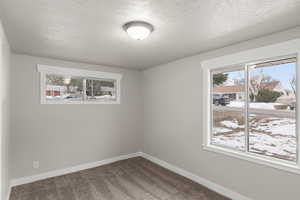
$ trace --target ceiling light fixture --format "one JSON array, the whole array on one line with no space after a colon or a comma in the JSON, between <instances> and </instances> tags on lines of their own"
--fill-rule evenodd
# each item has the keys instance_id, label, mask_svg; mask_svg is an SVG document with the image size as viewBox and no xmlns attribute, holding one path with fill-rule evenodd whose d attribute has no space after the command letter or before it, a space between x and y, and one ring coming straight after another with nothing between
<instances>
[{"instance_id":1,"label":"ceiling light fixture","mask_svg":"<svg viewBox=\"0 0 300 200\"><path fill-rule=\"evenodd\" d=\"M154 30L153 25L152 25L149 23L141 21L132 21L123 25L123 28L127 33L130 37L136 40L142 40L147 38L151 33Z\"/></svg>"}]
</instances>

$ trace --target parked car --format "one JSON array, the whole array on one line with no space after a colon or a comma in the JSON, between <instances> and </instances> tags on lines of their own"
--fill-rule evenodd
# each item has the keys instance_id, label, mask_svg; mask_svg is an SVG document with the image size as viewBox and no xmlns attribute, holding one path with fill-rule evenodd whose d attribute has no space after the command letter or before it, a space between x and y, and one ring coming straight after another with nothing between
<instances>
[{"instance_id":1,"label":"parked car","mask_svg":"<svg viewBox=\"0 0 300 200\"><path fill-rule=\"evenodd\" d=\"M82 95L80 94L69 94L64 97L66 99L77 99L82 97Z\"/></svg>"},{"instance_id":2,"label":"parked car","mask_svg":"<svg viewBox=\"0 0 300 200\"><path fill-rule=\"evenodd\" d=\"M296 101L292 102L289 104L289 109L291 110L295 110L296 108Z\"/></svg>"},{"instance_id":3,"label":"parked car","mask_svg":"<svg viewBox=\"0 0 300 200\"><path fill-rule=\"evenodd\" d=\"M213 96L213 104L217 106L220 105L225 106L229 104L230 102L230 98L226 96L215 94Z\"/></svg>"}]
</instances>

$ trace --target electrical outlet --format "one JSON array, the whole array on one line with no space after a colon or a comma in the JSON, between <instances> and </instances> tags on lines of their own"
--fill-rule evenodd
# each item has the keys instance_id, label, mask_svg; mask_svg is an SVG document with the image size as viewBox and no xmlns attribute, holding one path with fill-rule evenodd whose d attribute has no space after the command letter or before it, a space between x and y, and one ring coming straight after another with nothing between
<instances>
[{"instance_id":1,"label":"electrical outlet","mask_svg":"<svg viewBox=\"0 0 300 200\"><path fill-rule=\"evenodd\" d=\"M39 161L33 161L33 167L34 169L38 169L39 167Z\"/></svg>"}]
</instances>

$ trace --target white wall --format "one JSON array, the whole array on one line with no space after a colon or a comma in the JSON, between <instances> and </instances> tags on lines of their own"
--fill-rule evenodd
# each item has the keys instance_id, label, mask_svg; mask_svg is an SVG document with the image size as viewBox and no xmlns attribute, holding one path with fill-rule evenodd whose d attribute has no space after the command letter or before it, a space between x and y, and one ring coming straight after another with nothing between
<instances>
[{"instance_id":1,"label":"white wall","mask_svg":"<svg viewBox=\"0 0 300 200\"><path fill-rule=\"evenodd\" d=\"M33 175L49 171L68 167L143 150L144 152L176 165L180 167L223 186L256 200L297 199L300 195L300 176L246 161L202 150L202 114L201 71L200 64L202 60L299 37L300 33L300 28L276 34L187 58L146 70L143 72L50 59L14 54L11 60L12 73L11 90L11 136L12 179ZM122 86L122 103L118 105L41 105L39 101L39 75L36 68L36 64L44 64L84 69L117 72L123 73ZM6 126L5 132L2 128L2 142L8 143L8 127ZM9 51L6 50L2 57L6 60L4 65L7 73ZM31 163L36 160L40 161L40 170L33 169ZM1 83L7 87L7 75L2 74ZM1 103L1 109L6 109L3 115L9 116L8 107ZM8 89L4 89L6 96L8 98ZM5 164L5 170L9 166ZM7 44L4 49L8 49Z\"/></svg>"},{"instance_id":2,"label":"white wall","mask_svg":"<svg viewBox=\"0 0 300 200\"><path fill-rule=\"evenodd\" d=\"M300 183L300 176L295 174L268 167L216 153L205 151L202 148L202 84L202 76L200 63L203 60L265 45L300 37L300 27L294 29L261 38L234 45L217 50L187 58L153 68L144 71L143 83L144 87L144 152L182 168L239 193L250 198L257 200L283 200L292 200L299 199L300 193L299 187Z\"/></svg>"},{"instance_id":3,"label":"white wall","mask_svg":"<svg viewBox=\"0 0 300 200\"><path fill-rule=\"evenodd\" d=\"M11 64L13 77L12 84L12 99L11 103L12 119L12 152L11 156L13 160L12 175L12 179L33 175L49 171L101 160L125 154L136 152L141 150L142 131L142 113L141 82L141 72L138 71L69 62L44 58L13 54ZM37 64L43 64L84 69L123 73L121 85L121 105L106 105L102 104L92 105L41 105L39 93L39 74L37 70ZM40 161L40 169L32 169L33 161Z\"/></svg>"},{"instance_id":4,"label":"white wall","mask_svg":"<svg viewBox=\"0 0 300 200\"><path fill-rule=\"evenodd\" d=\"M10 64L10 48L4 33L1 22L0 20L0 114L1 112L0 119L0 154L1 158L0 160L1 164L0 179L0 186L1 184L0 191L0 198L5 200L8 190L8 186L10 177L10 173L9 168L10 170L9 153L10 122L9 120L10 116L9 105L10 101L9 96Z\"/></svg>"}]
</instances>

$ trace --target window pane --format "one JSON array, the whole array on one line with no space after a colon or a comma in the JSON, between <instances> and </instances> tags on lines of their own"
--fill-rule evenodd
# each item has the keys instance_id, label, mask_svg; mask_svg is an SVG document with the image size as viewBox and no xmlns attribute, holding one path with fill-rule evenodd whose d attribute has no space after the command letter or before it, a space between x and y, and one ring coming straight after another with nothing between
<instances>
[{"instance_id":1,"label":"window pane","mask_svg":"<svg viewBox=\"0 0 300 200\"><path fill-rule=\"evenodd\" d=\"M83 99L83 79L79 77L62 76L60 75L47 74L46 77L46 92L45 90L46 96L46 100L51 101L59 100L68 101L79 101Z\"/></svg>"},{"instance_id":2,"label":"window pane","mask_svg":"<svg viewBox=\"0 0 300 200\"><path fill-rule=\"evenodd\" d=\"M213 126L212 135L213 133L211 140L212 144L219 145L223 146L240 150L244 150L245 148L245 126L244 115L242 112L230 111L217 111L217 109L214 109L213 114Z\"/></svg>"},{"instance_id":3,"label":"window pane","mask_svg":"<svg viewBox=\"0 0 300 200\"><path fill-rule=\"evenodd\" d=\"M273 157L292 161L296 161L296 157L297 143L295 132L296 122L294 117L290 117L272 114L273 115L251 114L250 118L249 139L249 151L252 152Z\"/></svg>"},{"instance_id":4,"label":"window pane","mask_svg":"<svg viewBox=\"0 0 300 200\"><path fill-rule=\"evenodd\" d=\"M223 72L212 72L212 86L213 84L212 93L212 100L211 104L212 108L212 130L211 143L215 145L219 145L240 150L245 150L245 107L244 109L245 101L245 80L244 75L245 73L243 67L240 67L235 70Z\"/></svg>"},{"instance_id":5,"label":"window pane","mask_svg":"<svg viewBox=\"0 0 300 200\"><path fill-rule=\"evenodd\" d=\"M264 155L291 161L296 161L297 142L296 135L296 116L295 112L296 106L296 63L295 59L284 60L276 61L249 66L249 125L249 151Z\"/></svg>"},{"instance_id":6,"label":"window pane","mask_svg":"<svg viewBox=\"0 0 300 200\"><path fill-rule=\"evenodd\" d=\"M116 94L115 81L111 80L95 80L89 79L86 81L87 91L86 89L87 98L90 100L116 100Z\"/></svg>"}]
</instances>

